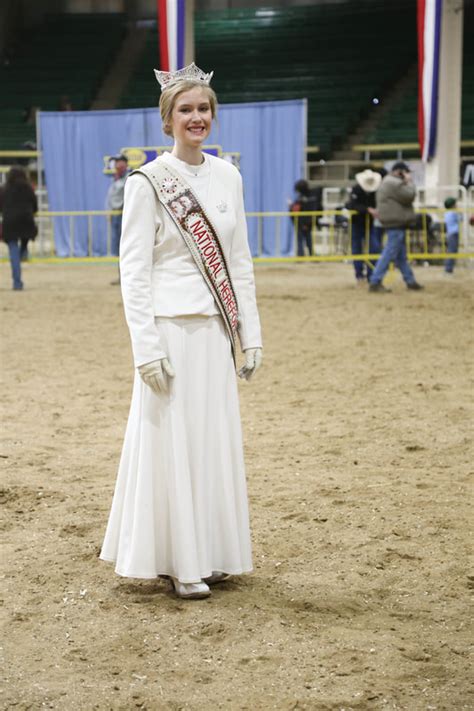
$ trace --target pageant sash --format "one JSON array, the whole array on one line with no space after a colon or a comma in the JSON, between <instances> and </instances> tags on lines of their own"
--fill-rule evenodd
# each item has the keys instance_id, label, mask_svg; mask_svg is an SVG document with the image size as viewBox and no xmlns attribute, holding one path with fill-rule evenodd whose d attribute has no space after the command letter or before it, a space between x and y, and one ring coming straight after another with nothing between
<instances>
[{"instance_id":1,"label":"pageant sash","mask_svg":"<svg viewBox=\"0 0 474 711\"><path fill-rule=\"evenodd\" d=\"M145 175L154 187L159 200L175 223L201 274L212 294L224 321L231 342L234 358L238 328L238 305L224 253L216 230L194 192L184 179L174 170L160 161L154 161L153 164L146 164L133 172Z\"/></svg>"}]
</instances>

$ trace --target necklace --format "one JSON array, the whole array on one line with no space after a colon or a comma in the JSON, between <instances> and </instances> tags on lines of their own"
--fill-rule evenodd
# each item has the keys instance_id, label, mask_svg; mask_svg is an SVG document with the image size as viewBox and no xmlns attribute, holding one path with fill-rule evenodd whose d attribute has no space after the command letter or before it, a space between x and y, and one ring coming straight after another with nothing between
<instances>
[{"instance_id":1,"label":"necklace","mask_svg":"<svg viewBox=\"0 0 474 711\"><path fill-rule=\"evenodd\" d=\"M191 165L171 154L169 154L177 163L176 167L181 174L185 177L192 178L189 182L194 191L200 200L205 205L207 205L209 196L211 171L212 167L212 163L203 154L203 162L199 165Z\"/></svg>"},{"instance_id":2,"label":"necklace","mask_svg":"<svg viewBox=\"0 0 474 711\"><path fill-rule=\"evenodd\" d=\"M205 159L203 155L203 159L202 163L197 166L186 163L184 163L185 168L196 177L197 177L202 173L204 172L204 168L207 164Z\"/></svg>"}]
</instances>

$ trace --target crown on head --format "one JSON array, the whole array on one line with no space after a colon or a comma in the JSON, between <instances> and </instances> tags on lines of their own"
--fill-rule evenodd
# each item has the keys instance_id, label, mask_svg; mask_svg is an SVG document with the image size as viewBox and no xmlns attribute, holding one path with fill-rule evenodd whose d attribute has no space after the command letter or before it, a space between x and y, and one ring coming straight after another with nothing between
<instances>
[{"instance_id":1,"label":"crown on head","mask_svg":"<svg viewBox=\"0 0 474 711\"><path fill-rule=\"evenodd\" d=\"M154 70L156 78L160 85L162 91L178 81L185 80L193 80L204 84L209 85L214 72L206 73L199 69L193 61L191 64L174 72L169 72Z\"/></svg>"}]
</instances>

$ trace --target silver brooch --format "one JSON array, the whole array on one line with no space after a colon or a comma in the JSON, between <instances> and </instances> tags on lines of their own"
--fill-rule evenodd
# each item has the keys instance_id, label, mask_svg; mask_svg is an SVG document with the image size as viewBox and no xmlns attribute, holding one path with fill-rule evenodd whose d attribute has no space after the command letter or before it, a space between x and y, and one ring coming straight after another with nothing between
<instances>
[{"instance_id":1,"label":"silver brooch","mask_svg":"<svg viewBox=\"0 0 474 711\"><path fill-rule=\"evenodd\" d=\"M217 205L217 209L222 213L227 211L227 203L223 201Z\"/></svg>"},{"instance_id":2,"label":"silver brooch","mask_svg":"<svg viewBox=\"0 0 474 711\"><path fill-rule=\"evenodd\" d=\"M168 194L172 194L176 191L178 186L176 182L173 178L169 177L165 177L161 183L161 187L164 192Z\"/></svg>"}]
</instances>

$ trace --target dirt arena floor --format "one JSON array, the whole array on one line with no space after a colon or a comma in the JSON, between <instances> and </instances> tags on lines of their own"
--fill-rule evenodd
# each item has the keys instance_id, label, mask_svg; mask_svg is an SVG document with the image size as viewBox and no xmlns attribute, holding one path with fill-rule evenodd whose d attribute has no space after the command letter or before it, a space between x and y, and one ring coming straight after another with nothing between
<instances>
[{"instance_id":1,"label":"dirt arena floor","mask_svg":"<svg viewBox=\"0 0 474 711\"><path fill-rule=\"evenodd\" d=\"M456 711L474 708L468 661L469 595L474 579L468 568L469 476L472 472L474 271L460 267L452 280L444 278L439 267L419 268L416 274L427 290L408 293L397 275L390 295L371 294L354 286L350 265L313 265L257 266L257 283L265 340L265 363L254 383L240 385L253 532L255 573L216 587L210 600L192 602L176 600L165 583L122 579L97 558L111 501L132 386L131 356L119 289L109 285L117 270L111 265L25 265L25 292L11 292L7 264L0 265L3 433L0 455L4 503L3 606L5 649L4 708L77 710L282 709L334 710L385 709Z\"/></svg>"}]
</instances>

